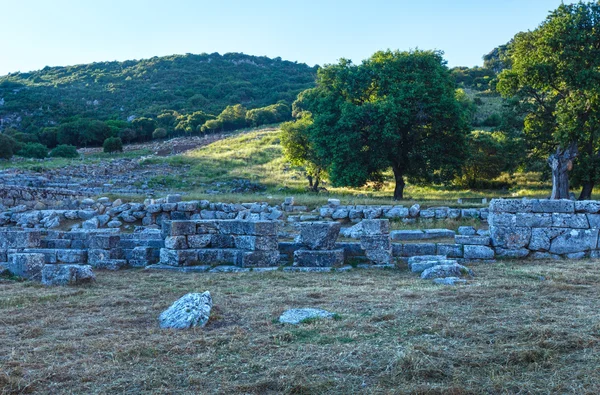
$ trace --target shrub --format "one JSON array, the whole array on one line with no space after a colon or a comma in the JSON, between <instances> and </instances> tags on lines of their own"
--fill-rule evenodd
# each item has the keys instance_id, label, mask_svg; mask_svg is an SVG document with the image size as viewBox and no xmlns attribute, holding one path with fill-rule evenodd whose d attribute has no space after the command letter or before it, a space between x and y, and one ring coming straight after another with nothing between
<instances>
[{"instance_id":1,"label":"shrub","mask_svg":"<svg viewBox=\"0 0 600 395\"><path fill-rule=\"evenodd\" d=\"M155 139L161 139L166 137L167 136L167 132L166 129L162 128L157 128L152 134L152 138Z\"/></svg>"},{"instance_id":2,"label":"shrub","mask_svg":"<svg viewBox=\"0 0 600 395\"><path fill-rule=\"evenodd\" d=\"M490 127L495 127L500 125L502 121L502 120L501 116L497 113L493 113L482 122L483 126Z\"/></svg>"},{"instance_id":3,"label":"shrub","mask_svg":"<svg viewBox=\"0 0 600 395\"><path fill-rule=\"evenodd\" d=\"M31 158L43 159L43 158L47 157L48 152L48 148L42 144L38 143L25 143L17 153L17 155L24 157Z\"/></svg>"},{"instance_id":4,"label":"shrub","mask_svg":"<svg viewBox=\"0 0 600 395\"><path fill-rule=\"evenodd\" d=\"M50 152L49 156L52 157L71 158L75 158L79 157L79 153L77 151L76 147L72 145L68 145L62 144L64 145L59 145Z\"/></svg>"},{"instance_id":5,"label":"shrub","mask_svg":"<svg viewBox=\"0 0 600 395\"><path fill-rule=\"evenodd\" d=\"M106 153L118 152L122 152L123 150L123 146L121 138L117 137L112 137L106 139L103 144L103 151Z\"/></svg>"},{"instance_id":6,"label":"shrub","mask_svg":"<svg viewBox=\"0 0 600 395\"><path fill-rule=\"evenodd\" d=\"M11 159L14 153L16 144L15 140L11 137L7 135L4 134L0 134L0 158L3 159Z\"/></svg>"}]
</instances>

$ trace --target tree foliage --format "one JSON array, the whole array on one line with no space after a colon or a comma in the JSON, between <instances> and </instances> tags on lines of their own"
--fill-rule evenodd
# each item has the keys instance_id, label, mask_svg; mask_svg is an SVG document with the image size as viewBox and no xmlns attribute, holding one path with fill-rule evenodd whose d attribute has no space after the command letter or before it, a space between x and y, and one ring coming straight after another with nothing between
<instances>
[{"instance_id":1,"label":"tree foliage","mask_svg":"<svg viewBox=\"0 0 600 395\"><path fill-rule=\"evenodd\" d=\"M455 86L441 52L416 50L408 52L388 51L378 52L358 66L343 58L340 63L319 69L317 87L304 92L299 96L296 111L309 113L313 122L307 128L310 142L317 154L327 165L328 174L333 185L359 187L370 181L381 181L383 171L391 167L396 179L395 199L402 199L405 177L414 183L439 182L454 178L464 156L464 142L468 127L463 107L456 98Z\"/></svg>"},{"instance_id":2,"label":"tree foliage","mask_svg":"<svg viewBox=\"0 0 600 395\"><path fill-rule=\"evenodd\" d=\"M0 134L0 159L11 159L14 154L15 147L17 142L11 137L5 134Z\"/></svg>"},{"instance_id":3,"label":"tree foliage","mask_svg":"<svg viewBox=\"0 0 600 395\"><path fill-rule=\"evenodd\" d=\"M77 151L76 147L72 145L57 145L51 152L50 150L49 156L51 157L74 158L75 158L79 157L79 153Z\"/></svg>"},{"instance_id":4,"label":"tree foliage","mask_svg":"<svg viewBox=\"0 0 600 395\"><path fill-rule=\"evenodd\" d=\"M507 50L511 68L503 71L499 76L498 89L504 96L517 98L519 104L527 114L524 124L524 130L530 150L534 155L547 156L559 146L565 148L575 144L579 152L573 172L574 180L583 187L580 198L590 198L594 184L600 179L600 162L598 158L600 146L600 31L600 4L591 2L560 6L534 31L517 34Z\"/></svg>"},{"instance_id":5,"label":"tree foliage","mask_svg":"<svg viewBox=\"0 0 600 395\"><path fill-rule=\"evenodd\" d=\"M123 150L123 145L122 140L118 137L112 137L106 139L103 144L103 152L107 153L118 152L122 152Z\"/></svg>"},{"instance_id":6,"label":"tree foliage","mask_svg":"<svg viewBox=\"0 0 600 395\"><path fill-rule=\"evenodd\" d=\"M20 149L17 153L17 155L28 158L33 158L42 159L47 157L48 151L47 147L40 143L25 143Z\"/></svg>"}]
</instances>

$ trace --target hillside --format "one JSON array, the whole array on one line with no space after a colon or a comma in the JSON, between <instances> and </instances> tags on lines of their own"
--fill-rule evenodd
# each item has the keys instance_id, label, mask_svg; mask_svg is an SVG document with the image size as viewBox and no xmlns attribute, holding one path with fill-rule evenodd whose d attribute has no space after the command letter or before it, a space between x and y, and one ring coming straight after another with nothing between
<instances>
[{"instance_id":1,"label":"hillside","mask_svg":"<svg viewBox=\"0 0 600 395\"><path fill-rule=\"evenodd\" d=\"M105 62L63 67L47 67L41 70L25 73L15 73L0 77L0 130L12 127L28 132L34 132L39 128L56 125L72 117L106 120L110 119L125 120L132 116L143 117L154 117L166 110L173 110L183 114L201 110L216 115L229 105L241 104L250 109L262 107L282 101L291 104L299 92L314 85L317 67L310 67L305 64L235 53L223 54L214 53L197 55L189 54L119 62Z\"/></svg>"}]
</instances>

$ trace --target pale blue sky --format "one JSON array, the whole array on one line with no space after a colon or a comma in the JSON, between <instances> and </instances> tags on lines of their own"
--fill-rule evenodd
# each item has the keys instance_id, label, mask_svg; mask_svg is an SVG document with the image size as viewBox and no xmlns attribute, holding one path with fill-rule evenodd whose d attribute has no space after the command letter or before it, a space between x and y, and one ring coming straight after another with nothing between
<instances>
[{"instance_id":1,"label":"pale blue sky","mask_svg":"<svg viewBox=\"0 0 600 395\"><path fill-rule=\"evenodd\" d=\"M138 59L164 55L190 53L235 52L281 58L315 65L336 62L341 56L359 62L379 49L442 49L450 66L472 66L482 64L481 57L496 46L505 43L518 32L535 28L562 0L369 0L307 0L293 1L277 0L231 1L213 0L0 0L0 76L9 72L37 70L45 66L71 65L97 61Z\"/></svg>"}]
</instances>

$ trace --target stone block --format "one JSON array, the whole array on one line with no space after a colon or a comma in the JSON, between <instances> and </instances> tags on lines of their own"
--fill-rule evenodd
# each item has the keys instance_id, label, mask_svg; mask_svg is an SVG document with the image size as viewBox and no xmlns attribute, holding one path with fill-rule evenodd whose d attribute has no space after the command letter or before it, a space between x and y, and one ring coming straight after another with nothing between
<instances>
[{"instance_id":1,"label":"stone block","mask_svg":"<svg viewBox=\"0 0 600 395\"><path fill-rule=\"evenodd\" d=\"M327 207L321 207L319 210L319 215L324 218L331 218L335 210L333 208Z\"/></svg>"},{"instance_id":2,"label":"stone block","mask_svg":"<svg viewBox=\"0 0 600 395\"><path fill-rule=\"evenodd\" d=\"M196 234L198 235L193 235L187 236L187 241L188 247L192 249L196 249L207 248L210 244L212 239L212 235L210 234Z\"/></svg>"},{"instance_id":3,"label":"stone block","mask_svg":"<svg viewBox=\"0 0 600 395\"><path fill-rule=\"evenodd\" d=\"M244 251L233 249L228 249L212 248L210 249L205 249L197 250L198 260L197 264L204 265L218 266L219 265L235 265L239 266L241 263L241 256Z\"/></svg>"},{"instance_id":4,"label":"stone block","mask_svg":"<svg viewBox=\"0 0 600 395\"><path fill-rule=\"evenodd\" d=\"M587 218L590 226L590 228L596 229L600 228L600 214L587 214Z\"/></svg>"},{"instance_id":5,"label":"stone block","mask_svg":"<svg viewBox=\"0 0 600 395\"><path fill-rule=\"evenodd\" d=\"M434 208L435 218L436 219L440 220L442 219L446 219L448 216L449 207L440 207L438 208Z\"/></svg>"},{"instance_id":6,"label":"stone block","mask_svg":"<svg viewBox=\"0 0 600 395\"><path fill-rule=\"evenodd\" d=\"M88 251L92 251L94 250L85 250L63 249L56 250L57 258L57 262L64 263L75 263L82 264L87 262L88 258Z\"/></svg>"},{"instance_id":7,"label":"stone block","mask_svg":"<svg viewBox=\"0 0 600 395\"><path fill-rule=\"evenodd\" d=\"M408 243L404 244L402 256L408 257L422 255L436 255L436 244L432 243Z\"/></svg>"},{"instance_id":8,"label":"stone block","mask_svg":"<svg viewBox=\"0 0 600 395\"><path fill-rule=\"evenodd\" d=\"M271 251L264 250L262 251L243 251L240 255L238 265L245 268L252 267L270 267L279 266L279 262L280 256L279 251L275 250L276 251L271 250ZM342 261L343 259L343 252L342 254Z\"/></svg>"},{"instance_id":9,"label":"stone block","mask_svg":"<svg viewBox=\"0 0 600 395\"><path fill-rule=\"evenodd\" d=\"M459 209L452 209L452 208L448 210L448 218L451 219L456 219L460 218L461 214L461 210Z\"/></svg>"},{"instance_id":10,"label":"stone block","mask_svg":"<svg viewBox=\"0 0 600 395\"><path fill-rule=\"evenodd\" d=\"M230 220L225 220L218 222L219 231L224 234L235 235L273 236L277 234L277 229L278 225L277 222L271 221L252 221Z\"/></svg>"},{"instance_id":11,"label":"stone block","mask_svg":"<svg viewBox=\"0 0 600 395\"><path fill-rule=\"evenodd\" d=\"M557 260L561 259L559 255L553 254L551 254L547 252L535 252L530 255L531 260L532 259L537 260L548 259Z\"/></svg>"},{"instance_id":12,"label":"stone block","mask_svg":"<svg viewBox=\"0 0 600 395\"><path fill-rule=\"evenodd\" d=\"M179 250L189 249L188 245L187 238L186 236L169 236L165 238L165 248Z\"/></svg>"},{"instance_id":13,"label":"stone block","mask_svg":"<svg viewBox=\"0 0 600 395\"><path fill-rule=\"evenodd\" d=\"M192 235L196 234L196 222L192 221L181 221L176 220L172 221L163 223L163 227L168 233L164 236L183 236Z\"/></svg>"},{"instance_id":14,"label":"stone block","mask_svg":"<svg viewBox=\"0 0 600 395\"><path fill-rule=\"evenodd\" d=\"M389 228L389 220L385 220L364 219L360 223L362 229L363 235L384 235L390 233Z\"/></svg>"},{"instance_id":15,"label":"stone block","mask_svg":"<svg viewBox=\"0 0 600 395\"><path fill-rule=\"evenodd\" d=\"M189 201L185 202L178 202L177 205L177 211L190 212L191 212L195 211L199 209L199 202L197 201Z\"/></svg>"},{"instance_id":16,"label":"stone block","mask_svg":"<svg viewBox=\"0 0 600 395\"><path fill-rule=\"evenodd\" d=\"M402 256L403 250L403 244L401 244L395 243L397 244L392 244L392 254L394 257L398 257ZM360 245L359 246L360 248ZM362 249L361 250L362 252Z\"/></svg>"},{"instance_id":17,"label":"stone block","mask_svg":"<svg viewBox=\"0 0 600 395\"><path fill-rule=\"evenodd\" d=\"M154 260L153 249L149 247L134 247L131 254L131 258L134 260L141 261L145 261L147 265L148 264L152 262Z\"/></svg>"},{"instance_id":18,"label":"stone block","mask_svg":"<svg viewBox=\"0 0 600 395\"><path fill-rule=\"evenodd\" d=\"M532 234L531 239L529 245L529 250L536 251L547 251L550 249L551 241L559 235L565 232L565 229L549 228L532 228Z\"/></svg>"},{"instance_id":19,"label":"stone block","mask_svg":"<svg viewBox=\"0 0 600 395\"><path fill-rule=\"evenodd\" d=\"M210 244L211 248L223 249L226 248L233 248L234 246L234 237L233 235L225 234L212 234L211 237L211 242Z\"/></svg>"},{"instance_id":20,"label":"stone block","mask_svg":"<svg viewBox=\"0 0 600 395\"><path fill-rule=\"evenodd\" d=\"M340 233L341 225L336 222L307 222L298 224L300 231L299 235L297 238L296 242L301 243L306 249L313 250L331 250L335 248L335 244Z\"/></svg>"},{"instance_id":21,"label":"stone block","mask_svg":"<svg viewBox=\"0 0 600 395\"><path fill-rule=\"evenodd\" d=\"M248 236L244 235L242 236L234 236L234 244L235 248L243 250L256 251L278 251L278 242L277 237L273 236Z\"/></svg>"},{"instance_id":22,"label":"stone block","mask_svg":"<svg viewBox=\"0 0 600 395\"><path fill-rule=\"evenodd\" d=\"M476 230L474 227L470 226L460 226L458 229L458 233L459 235L468 236L472 236L476 235Z\"/></svg>"},{"instance_id":23,"label":"stone block","mask_svg":"<svg viewBox=\"0 0 600 395\"><path fill-rule=\"evenodd\" d=\"M186 221L191 219L191 212L177 211L172 211L170 214L170 219L174 221Z\"/></svg>"},{"instance_id":24,"label":"stone block","mask_svg":"<svg viewBox=\"0 0 600 395\"><path fill-rule=\"evenodd\" d=\"M384 211L380 208L374 207L368 207L370 208L365 208L363 211L363 215L365 219L376 219L381 217Z\"/></svg>"},{"instance_id":25,"label":"stone block","mask_svg":"<svg viewBox=\"0 0 600 395\"><path fill-rule=\"evenodd\" d=\"M579 213L584 213L595 214L600 213L600 201L575 201L575 211Z\"/></svg>"},{"instance_id":26,"label":"stone block","mask_svg":"<svg viewBox=\"0 0 600 395\"><path fill-rule=\"evenodd\" d=\"M425 219L431 219L435 218L435 210L433 209L422 209L420 212L420 218Z\"/></svg>"},{"instance_id":27,"label":"stone block","mask_svg":"<svg viewBox=\"0 0 600 395\"><path fill-rule=\"evenodd\" d=\"M401 206L394 206L393 208L387 211L384 215L386 218L391 219L405 218L409 216L409 209Z\"/></svg>"},{"instance_id":28,"label":"stone block","mask_svg":"<svg viewBox=\"0 0 600 395\"><path fill-rule=\"evenodd\" d=\"M11 274L17 277L33 280L40 281L42 277L42 270L45 264L46 264L44 255L39 253L15 253L10 255L9 261L4 265Z\"/></svg>"},{"instance_id":29,"label":"stone block","mask_svg":"<svg viewBox=\"0 0 600 395\"><path fill-rule=\"evenodd\" d=\"M385 250L389 250L391 247L391 241L389 235L369 235L371 236L364 235L366 236L361 236L360 241L361 248L367 250L376 250L380 249Z\"/></svg>"},{"instance_id":30,"label":"stone block","mask_svg":"<svg viewBox=\"0 0 600 395\"><path fill-rule=\"evenodd\" d=\"M533 204L533 213L575 213L575 205L573 201L564 199L560 200L554 200L541 199L537 200L532 200Z\"/></svg>"},{"instance_id":31,"label":"stone block","mask_svg":"<svg viewBox=\"0 0 600 395\"><path fill-rule=\"evenodd\" d=\"M472 245L478 245L489 246L491 243L490 237L482 236L472 236L456 235L455 238L455 244Z\"/></svg>"},{"instance_id":32,"label":"stone block","mask_svg":"<svg viewBox=\"0 0 600 395\"><path fill-rule=\"evenodd\" d=\"M123 259L106 259L108 260L97 261L89 264L95 269L115 271L119 270L127 266L127 261Z\"/></svg>"},{"instance_id":33,"label":"stone block","mask_svg":"<svg viewBox=\"0 0 600 395\"><path fill-rule=\"evenodd\" d=\"M568 230L554 238L551 242L549 252L555 254L568 254L588 251L596 249L598 245L598 239L599 229L593 229L581 230L571 229L573 230Z\"/></svg>"},{"instance_id":34,"label":"stone block","mask_svg":"<svg viewBox=\"0 0 600 395\"><path fill-rule=\"evenodd\" d=\"M590 227L586 214L570 214L552 213L552 227L563 228L587 229Z\"/></svg>"},{"instance_id":35,"label":"stone block","mask_svg":"<svg viewBox=\"0 0 600 395\"><path fill-rule=\"evenodd\" d=\"M533 212L534 201L538 200L520 199L493 199L490 203L489 209L490 213L528 213Z\"/></svg>"},{"instance_id":36,"label":"stone block","mask_svg":"<svg viewBox=\"0 0 600 395\"><path fill-rule=\"evenodd\" d=\"M437 255L441 255L446 256L450 258L463 258L463 245L457 244L446 244L438 243L436 251Z\"/></svg>"},{"instance_id":37,"label":"stone block","mask_svg":"<svg viewBox=\"0 0 600 395\"><path fill-rule=\"evenodd\" d=\"M422 279L444 278L451 277L470 277L474 276L473 271L466 267L458 264L453 264L451 265L441 265L435 266L424 271L421 275Z\"/></svg>"},{"instance_id":38,"label":"stone block","mask_svg":"<svg viewBox=\"0 0 600 395\"><path fill-rule=\"evenodd\" d=\"M587 257L587 253L585 252L580 252L576 253L571 253L566 255L566 258L572 260L578 260L583 259Z\"/></svg>"},{"instance_id":39,"label":"stone block","mask_svg":"<svg viewBox=\"0 0 600 395\"><path fill-rule=\"evenodd\" d=\"M425 233L421 230L395 230L390 232L390 236L392 240L406 241L413 240L420 240L425 238Z\"/></svg>"},{"instance_id":40,"label":"stone block","mask_svg":"<svg viewBox=\"0 0 600 395\"><path fill-rule=\"evenodd\" d=\"M462 209L461 212L461 217L464 218L470 218L479 219L480 217L480 213L478 209Z\"/></svg>"},{"instance_id":41,"label":"stone block","mask_svg":"<svg viewBox=\"0 0 600 395\"><path fill-rule=\"evenodd\" d=\"M0 248L4 249L21 248L39 248L41 245L41 233L38 231L7 231L5 232L0 232Z\"/></svg>"},{"instance_id":42,"label":"stone block","mask_svg":"<svg viewBox=\"0 0 600 395\"><path fill-rule=\"evenodd\" d=\"M379 265L388 264L392 264L393 259L392 248L385 250L381 249L371 250L365 250L365 257L373 264Z\"/></svg>"},{"instance_id":43,"label":"stone block","mask_svg":"<svg viewBox=\"0 0 600 395\"><path fill-rule=\"evenodd\" d=\"M524 248L520 249L510 249L496 248L495 253L496 253L496 257L501 258L516 259L520 259L524 258L528 256L530 252L530 250Z\"/></svg>"},{"instance_id":44,"label":"stone block","mask_svg":"<svg viewBox=\"0 0 600 395\"><path fill-rule=\"evenodd\" d=\"M180 203L182 200L182 198L180 194L169 194L168 196L167 194L166 201L168 203Z\"/></svg>"},{"instance_id":45,"label":"stone block","mask_svg":"<svg viewBox=\"0 0 600 395\"><path fill-rule=\"evenodd\" d=\"M161 248L160 253L160 263L163 264L173 266L192 266L198 264L199 258L198 251L204 251L202 250L172 250L165 248Z\"/></svg>"},{"instance_id":46,"label":"stone block","mask_svg":"<svg viewBox=\"0 0 600 395\"><path fill-rule=\"evenodd\" d=\"M506 227L517 227L516 222L517 214L512 214L500 213L498 214L494 213L490 213L488 218L488 222L490 226L490 228L495 226Z\"/></svg>"},{"instance_id":47,"label":"stone block","mask_svg":"<svg viewBox=\"0 0 600 395\"><path fill-rule=\"evenodd\" d=\"M545 214L523 213L516 213L516 219L515 226L522 227L535 227L540 228L547 227L551 227L553 221L552 214Z\"/></svg>"},{"instance_id":48,"label":"stone block","mask_svg":"<svg viewBox=\"0 0 600 395\"><path fill-rule=\"evenodd\" d=\"M110 249L119 247L120 241L120 235L94 235L89 238L88 248L97 249Z\"/></svg>"},{"instance_id":49,"label":"stone block","mask_svg":"<svg viewBox=\"0 0 600 395\"><path fill-rule=\"evenodd\" d=\"M294 266L307 267L334 267L343 265L344 261L344 250L340 249L336 250L315 250L299 249L294 252Z\"/></svg>"},{"instance_id":50,"label":"stone block","mask_svg":"<svg viewBox=\"0 0 600 395\"><path fill-rule=\"evenodd\" d=\"M464 245L464 259L494 259L495 254L493 249L489 247L481 245Z\"/></svg>"},{"instance_id":51,"label":"stone block","mask_svg":"<svg viewBox=\"0 0 600 395\"><path fill-rule=\"evenodd\" d=\"M50 286L56 286L77 285L95 282L95 276L92 270L92 267L88 265L76 265L66 264L64 265L44 265L41 274L41 280L43 285Z\"/></svg>"},{"instance_id":52,"label":"stone block","mask_svg":"<svg viewBox=\"0 0 600 395\"><path fill-rule=\"evenodd\" d=\"M343 219L347 219L349 214L349 210L340 208L341 209L336 209L332 214L332 219L337 220Z\"/></svg>"},{"instance_id":53,"label":"stone block","mask_svg":"<svg viewBox=\"0 0 600 395\"><path fill-rule=\"evenodd\" d=\"M526 247L529 243L531 238L532 228L519 227L491 226L490 231L493 246L509 249L518 249Z\"/></svg>"},{"instance_id":54,"label":"stone block","mask_svg":"<svg viewBox=\"0 0 600 395\"><path fill-rule=\"evenodd\" d=\"M453 237L455 236L455 232L451 230L447 229L425 229L424 231L425 237L425 239L444 238L448 238Z\"/></svg>"}]
</instances>

